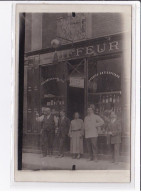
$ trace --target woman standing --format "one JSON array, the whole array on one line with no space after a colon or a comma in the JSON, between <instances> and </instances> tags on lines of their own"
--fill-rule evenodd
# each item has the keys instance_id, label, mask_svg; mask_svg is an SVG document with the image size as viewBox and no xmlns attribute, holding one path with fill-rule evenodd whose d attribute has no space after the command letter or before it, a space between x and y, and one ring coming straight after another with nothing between
<instances>
[{"instance_id":1,"label":"woman standing","mask_svg":"<svg viewBox=\"0 0 141 194\"><path fill-rule=\"evenodd\" d=\"M121 126L120 122L117 118L117 115L113 112L111 112L109 125L108 126L108 133L109 133L111 137L110 140L112 151L112 155L113 161L111 162L116 162L116 164L119 160L119 153L121 141Z\"/></svg>"},{"instance_id":2,"label":"woman standing","mask_svg":"<svg viewBox=\"0 0 141 194\"><path fill-rule=\"evenodd\" d=\"M83 143L84 129L84 125L83 120L79 118L79 114L80 113L76 112L74 114L74 120L71 121L70 130L69 129L70 143L70 151L73 155L73 158L76 158L76 155L78 160L81 156L82 153L83 155Z\"/></svg>"}]
</instances>

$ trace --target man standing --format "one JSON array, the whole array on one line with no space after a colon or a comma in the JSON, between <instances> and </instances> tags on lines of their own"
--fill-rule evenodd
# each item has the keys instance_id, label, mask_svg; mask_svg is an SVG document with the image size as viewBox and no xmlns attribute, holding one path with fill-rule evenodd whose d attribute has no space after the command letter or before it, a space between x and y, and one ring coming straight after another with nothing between
<instances>
[{"instance_id":1,"label":"man standing","mask_svg":"<svg viewBox=\"0 0 141 194\"><path fill-rule=\"evenodd\" d=\"M56 111L53 107L52 112L53 117L54 115L55 125L55 132L54 143L54 147L57 152L59 147L59 142L58 129L59 113L60 112Z\"/></svg>"},{"instance_id":2,"label":"man standing","mask_svg":"<svg viewBox=\"0 0 141 194\"><path fill-rule=\"evenodd\" d=\"M39 117L39 115L37 112L36 116L36 120L39 122L43 122L43 127L41 137L42 143L42 147L43 157L46 157L47 154L51 156L53 153L53 146L55 133L55 129L56 121L54 117L51 113L51 109L49 108L44 108L44 115L43 115Z\"/></svg>"},{"instance_id":3,"label":"man standing","mask_svg":"<svg viewBox=\"0 0 141 194\"><path fill-rule=\"evenodd\" d=\"M58 125L59 126L58 130L59 136L59 152L58 157L63 157L64 155L64 151L67 135L68 137L68 134L70 126L70 120L65 116L65 112L62 110L60 113L60 117Z\"/></svg>"},{"instance_id":4,"label":"man standing","mask_svg":"<svg viewBox=\"0 0 141 194\"><path fill-rule=\"evenodd\" d=\"M88 114L85 118L84 120L85 136L87 143L88 150L89 154L89 161L93 160L93 156L94 154L94 159L97 163L97 140L98 134L97 127L101 126L105 123L104 122L99 116L94 114L94 111L92 107L91 107L89 108L88 109Z\"/></svg>"},{"instance_id":5,"label":"man standing","mask_svg":"<svg viewBox=\"0 0 141 194\"><path fill-rule=\"evenodd\" d=\"M110 135L110 140L112 151L112 160L113 158L112 162L114 163L118 163L119 161L119 155L121 140L121 124L117 117L117 114L116 116L115 112L112 111L110 116L110 120L108 126L108 132Z\"/></svg>"}]
</instances>

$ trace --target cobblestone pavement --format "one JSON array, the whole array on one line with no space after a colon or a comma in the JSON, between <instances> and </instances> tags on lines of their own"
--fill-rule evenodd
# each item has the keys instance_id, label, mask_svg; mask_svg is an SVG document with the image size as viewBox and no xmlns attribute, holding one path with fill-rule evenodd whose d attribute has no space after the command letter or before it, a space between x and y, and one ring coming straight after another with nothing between
<instances>
[{"instance_id":1,"label":"cobblestone pavement","mask_svg":"<svg viewBox=\"0 0 141 194\"><path fill-rule=\"evenodd\" d=\"M49 157L49 156L43 158L41 154L25 153L23 153L22 160L22 165L24 170L65 170L72 170L72 166L75 165L75 169L78 170L116 170L121 169L119 170L129 169L130 167L129 163L124 162L114 163L108 160L98 160L98 162L90 161L89 162L87 158L76 159L72 159L70 156L66 156L62 158L56 158L56 156Z\"/></svg>"}]
</instances>

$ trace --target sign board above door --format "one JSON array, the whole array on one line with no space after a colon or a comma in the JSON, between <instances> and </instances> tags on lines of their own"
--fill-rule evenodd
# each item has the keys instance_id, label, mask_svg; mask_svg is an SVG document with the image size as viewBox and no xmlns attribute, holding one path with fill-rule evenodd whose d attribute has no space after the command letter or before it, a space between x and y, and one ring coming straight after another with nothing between
<instances>
[{"instance_id":1,"label":"sign board above door","mask_svg":"<svg viewBox=\"0 0 141 194\"><path fill-rule=\"evenodd\" d=\"M78 77L70 77L70 85L69 86L71 87L84 88L84 78Z\"/></svg>"},{"instance_id":2,"label":"sign board above door","mask_svg":"<svg viewBox=\"0 0 141 194\"><path fill-rule=\"evenodd\" d=\"M33 58L37 55L39 56L39 60L38 64L41 65L52 65L54 64L54 60L55 56L57 60L56 62L59 62L66 61L79 58L90 57L97 57L114 54L122 53L124 49L129 49L124 47L123 46L123 41L124 43L123 34L116 34L118 35L113 35L102 37L95 39L91 39L72 44L68 44L68 46L65 46L61 45L56 51L52 49L33 51L35 52L26 53L25 57L26 57L28 61L29 61L31 57Z\"/></svg>"},{"instance_id":3,"label":"sign board above door","mask_svg":"<svg viewBox=\"0 0 141 194\"><path fill-rule=\"evenodd\" d=\"M45 64L53 63L54 59L54 56L56 53L58 61L59 62L67 60L74 59L82 57L98 56L107 54L111 54L119 52L123 51L122 50L122 44L121 40L116 40L118 41L110 41L96 44L92 44L87 46L75 48L65 50L61 50L54 52L43 54L40 55L40 65Z\"/></svg>"}]
</instances>

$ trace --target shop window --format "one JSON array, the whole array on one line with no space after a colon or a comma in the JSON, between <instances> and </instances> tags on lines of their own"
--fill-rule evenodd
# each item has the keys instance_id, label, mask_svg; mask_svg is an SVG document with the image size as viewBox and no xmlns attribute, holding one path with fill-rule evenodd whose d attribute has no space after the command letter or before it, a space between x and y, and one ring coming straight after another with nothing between
<instances>
[{"instance_id":1,"label":"shop window","mask_svg":"<svg viewBox=\"0 0 141 194\"><path fill-rule=\"evenodd\" d=\"M50 107L51 109L55 109L56 111L60 111L61 109L65 109L66 95L66 87L65 89L66 83L66 75L65 64L61 63L60 64L54 65L42 66L40 70L40 91L41 97L40 95L41 101L41 108L44 107Z\"/></svg>"},{"instance_id":2,"label":"shop window","mask_svg":"<svg viewBox=\"0 0 141 194\"><path fill-rule=\"evenodd\" d=\"M114 111L120 118L121 114L121 66L121 59L119 58L115 58L104 60L95 61L92 57L89 61L88 66L88 105L89 107L92 103L95 107L95 112L103 117L104 116L106 112L110 114L111 111Z\"/></svg>"}]
</instances>

